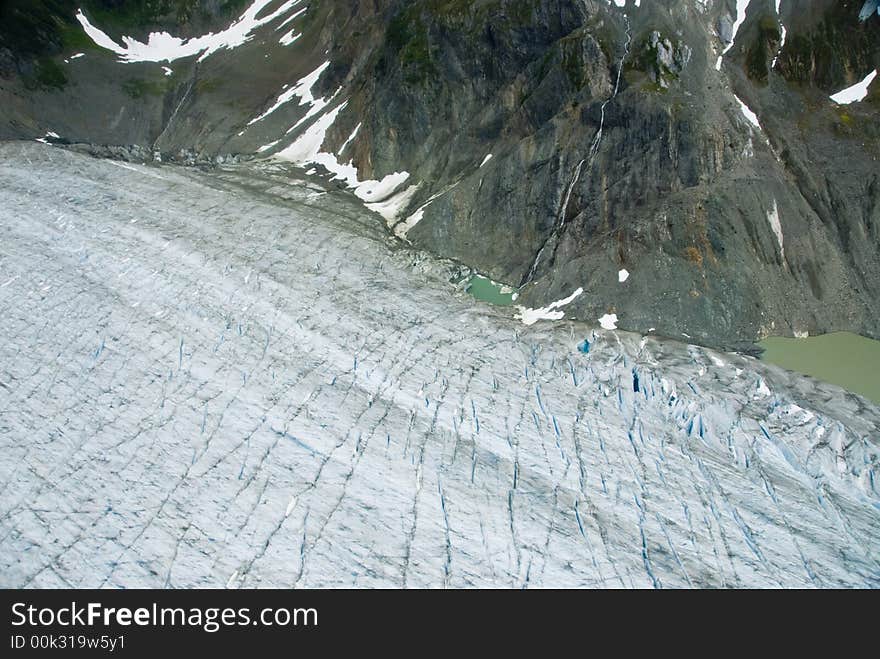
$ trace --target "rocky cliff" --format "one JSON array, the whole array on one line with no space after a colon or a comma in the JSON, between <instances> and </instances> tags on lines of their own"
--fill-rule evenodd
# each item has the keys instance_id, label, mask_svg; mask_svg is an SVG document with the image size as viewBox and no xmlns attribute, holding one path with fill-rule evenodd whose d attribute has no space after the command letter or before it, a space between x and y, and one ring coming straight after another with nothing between
<instances>
[{"instance_id":1,"label":"rocky cliff","mask_svg":"<svg viewBox=\"0 0 880 659\"><path fill-rule=\"evenodd\" d=\"M399 237L519 288L522 304L536 308L584 289L566 308L568 315L590 321L614 313L621 327L728 347L743 346L760 336L846 329L880 337L880 86L868 78L880 65L880 15L863 11L863 0L615 0L375 0L369 1L53 0L25 3L5 2L0 38L0 137L140 147L143 154L199 159L232 154L297 161L311 175L352 189ZM863 88L836 102L829 97L862 81Z\"/></svg>"}]
</instances>

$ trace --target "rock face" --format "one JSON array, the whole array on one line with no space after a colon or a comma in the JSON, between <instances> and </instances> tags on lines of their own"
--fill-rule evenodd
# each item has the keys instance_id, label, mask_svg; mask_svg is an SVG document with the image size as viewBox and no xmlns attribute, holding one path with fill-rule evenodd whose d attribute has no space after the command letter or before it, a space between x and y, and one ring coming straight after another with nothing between
<instances>
[{"instance_id":1,"label":"rock face","mask_svg":"<svg viewBox=\"0 0 880 659\"><path fill-rule=\"evenodd\" d=\"M880 131L877 83L863 101L840 106L828 98L880 67L880 15L859 19L864 2L815 0L807 11L791 0L656 0L620 3L576 0L433 0L353 2L263 0L235 4L213 2L153 3L83 3L84 16L122 49L124 33L146 42L151 28L190 38L230 30L230 16L241 15L255 25L248 40L226 49L164 61L124 61L128 56L96 47L75 17L80 3L41 3L63 28L38 54L0 47L0 99L5 111L0 136L22 138L56 133L67 141L140 147L190 161L231 155L288 157L347 181L390 180L399 184L359 190L370 203L397 194L390 204L374 204L398 236L517 287L524 303L536 308L584 289L567 311L589 322L614 313L624 329L648 330L709 345L739 347L765 335L845 329L880 337ZM623 284L616 274L623 268L632 274Z\"/></svg>"},{"instance_id":2,"label":"rock face","mask_svg":"<svg viewBox=\"0 0 880 659\"><path fill-rule=\"evenodd\" d=\"M511 315L481 307L448 283L451 267L392 239L351 196L293 179L281 164L226 165L210 172L100 160L42 144L0 143L0 302L5 338L0 345L0 581L2 587L372 586L611 587L880 587L880 409L834 387L811 382L749 358L569 321L525 327Z\"/></svg>"}]
</instances>

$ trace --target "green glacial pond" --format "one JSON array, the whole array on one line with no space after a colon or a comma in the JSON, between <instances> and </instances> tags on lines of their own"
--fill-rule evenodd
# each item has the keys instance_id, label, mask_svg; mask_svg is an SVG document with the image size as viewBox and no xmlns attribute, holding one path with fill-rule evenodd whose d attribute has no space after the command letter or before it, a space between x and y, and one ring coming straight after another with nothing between
<instances>
[{"instance_id":1,"label":"green glacial pond","mask_svg":"<svg viewBox=\"0 0 880 659\"><path fill-rule=\"evenodd\" d=\"M760 359L787 369L809 375L818 379L838 385L880 404L880 341L872 340L852 333L840 332L802 339L771 337L758 344L766 350Z\"/></svg>"},{"instance_id":2,"label":"green glacial pond","mask_svg":"<svg viewBox=\"0 0 880 659\"><path fill-rule=\"evenodd\" d=\"M480 275L473 275L468 282L465 289L469 294L478 299L497 306L509 306L514 303L516 296L516 291L508 286L500 284Z\"/></svg>"}]
</instances>

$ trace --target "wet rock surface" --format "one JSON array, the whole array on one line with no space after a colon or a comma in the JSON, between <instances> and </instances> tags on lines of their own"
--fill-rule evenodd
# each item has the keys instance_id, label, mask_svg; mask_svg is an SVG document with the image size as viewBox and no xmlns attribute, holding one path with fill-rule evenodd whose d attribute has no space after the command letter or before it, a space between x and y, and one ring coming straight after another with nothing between
<instances>
[{"instance_id":1,"label":"wet rock surface","mask_svg":"<svg viewBox=\"0 0 880 659\"><path fill-rule=\"evenodd\" d=\"M448 283L456 268L401 245L349 195L293 178L279 165L220 166L207 174L191 168L104 161L43 144L0 143L0 303L5 339L0 345L0 475L0 581L4 587L103 586L624 586L880 586L880 409L851 394L737 355L566 321L524 327L509 311L485 308Z\"/></svg>"}]
</instances>

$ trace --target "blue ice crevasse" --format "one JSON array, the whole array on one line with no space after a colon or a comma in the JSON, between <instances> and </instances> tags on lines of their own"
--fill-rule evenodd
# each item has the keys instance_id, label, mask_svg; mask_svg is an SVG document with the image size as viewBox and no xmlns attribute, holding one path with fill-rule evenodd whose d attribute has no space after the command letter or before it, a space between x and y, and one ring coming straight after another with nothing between
<instances>
[{"instance_id":1,"label":"blue ice crevasse","mask_svg":"<svg viewBox=\"0 0 880 659\"><path fill-rule=\"evenodd\" d=\"M866 0L866 1L861 10L859 16L859 20L863 22L867 20L874 13L880 14L880 0Z\"/></svg>"}]
</instances>

